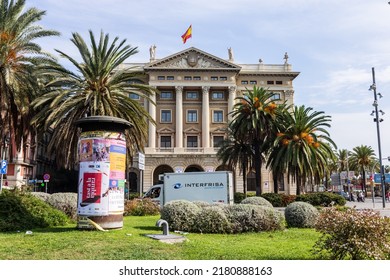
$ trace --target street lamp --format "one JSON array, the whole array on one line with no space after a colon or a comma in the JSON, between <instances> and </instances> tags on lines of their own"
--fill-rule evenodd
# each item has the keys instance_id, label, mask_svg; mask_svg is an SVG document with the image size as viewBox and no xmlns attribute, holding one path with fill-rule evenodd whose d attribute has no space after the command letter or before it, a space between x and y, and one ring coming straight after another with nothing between
<instances>
[{"instance_id":1,"label":"street lamp","mask_svg":"<svg viewBox=\"0 0 390 280\"><path fill-rule=\"evenodd\" d=\"M376 89L375 74L375 70L373 66L372 69L372 75L373 83L368 90L372 90L374 94L374 101L373 103L375 115L374 122L376 122L377 133L378 145L379 158L380 164L381 184L382 194L382 198L383 208L385 208L385 191L384 178L385 180L384 170L382 164L381 144L380 135L380 128L379 124L384 120L379 118L378 109L378 102ZM384 112L381 110L379 110L383 116Z\"/></svg>"},{"instance_id":2,"label":"street lamp","mask_svg":"<svg viewBox=\"0 0 390 280\"><path fill-rule=\"evenodd\" d=\"M2 165L5 160L6 151L8 147L9 141L9 136L6 135L5 137L4 135L3 150L1 164ZM1 172L0 187L0 192L1 194L3 183L3 174L4 176L3 172ZM0 166L2 167L4 166Z\"/></svg>"}]
</instances>

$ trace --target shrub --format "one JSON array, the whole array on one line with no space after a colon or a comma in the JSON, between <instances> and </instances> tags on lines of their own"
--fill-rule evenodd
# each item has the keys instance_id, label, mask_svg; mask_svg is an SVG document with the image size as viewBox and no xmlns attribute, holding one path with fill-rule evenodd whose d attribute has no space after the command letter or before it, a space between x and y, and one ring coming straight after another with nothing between
<instances>
[{"instance_id":1,"label":"shrub","mask_svg":"<svg viewBox=\"0 0 390 280\"><path fill-rule=\"evenodd\" d=\"M160 213L160 206L158 205L153 201L149 198L144 198L146 199L137 199L127 200L124 205L124 216L139 216L156 215Z\"/></svg>"},{"instance_id":2,"label":"shrub","mask_svg":"<svg viewBox=\"0 0 390 280\"><path fill-rule=\"evenodd\" d=\"M203 201L192 201L192 203L193 203L199 207L201 208L210 206L211 204L207 202Z\"/></svg>"},{"instance_id":3,"label":"shrub","mask_svg":"<svg viewBox=\"0 0 390 280\"><path fill-rule=\"evenodd\" d=\"M49 204L53 207L61 211L67 215L70 219L76 220L77 218L77 193L54 193L50 195L49 196L46 201Z\"/></svg>"},{"instance_id":4,"label":"shrub","mask_svg":"<svg viewBox=\"0 0 390 280\"><path fill-rule=\"evenodd\" d=\"M243 193L238 192L234 193L234 203L237 203L235 204L241 203L241 201L245 199L245 194Z\"/></svg>"},{"instance_id":5,"label":"shrub","mask_svg":"<svg viewBox=\"0 0 390 280\"><path fill-rule=\"evenodd\" d=\"M248 197L243 200L242 200L241 204L247 204L258 205L270 207L272 208L273 207L271 203L264 198L262 197Z\"/></svg>"},{"instance_id":6,"label":"shrub","mask_svg":"<svg viewBox=\"0 0 390 280\"><path fill-rule=\"evenodd\" d=\"M288 227L305 228L310 228L314 227L316 221L319 215L318 210L312 205L308 203L299 201L291 203L286 207L285 212L285 217Z\"/></svg>"},{"instance_id":7,"label":"shrub","mask_svg":"<svg viewBox=\"0 0 390 280\"><path fill-rule=\"evenodd\" d=\"M327 207L335 205L338 205L342 206L346 204L346 202L345 198L339 195L327 192L319 192L317 193L312 193L299 195L296 197L296 201L300 201L307 202L313 205L314 206L323 206Z\"/></svg>"},{"instance_id":8,"label":"shrub","mask_svg":"<svg viewBox=\"0 0 390 280\"><path fill-rule=\"evenodd\" d=\"M69 221L67 216L59 210L55 209L40 199L36 197L26 193L12 192L4 190L0 195L0 231L11 231L38 228L43 228L53 226L65 225Z\"/></svg>"},{"instance_id":9,"label":"shrub","mask_svg":"<svg viewBox=\"0 0 390 280\"><path fill-rule=\"evenodd\" d=\"M271 203L273 207L284 207L287 205L283 205L282 195L277 193L264 193L260 196L262 197Z\"/></svg>"},{"instance_id":10,"label":"shrub","mask_svg":"<svg viewBox=\"0 0 390 280\"><path fill-rule=\"evenodd\" d=\"M196 220L197 216L201 209L198 206L191 202L184 200L174 200L176 201L171 201L164 205L161 211L161 218L167 221L169 225L170 229L175 230L188 231L192 230L195 223L195 218Z\"/></svg>"},{"instance_id":11,"label":"shrub","mask_svg":"<svg viewBox=\"0 0 390 280\"><path fill-rule=\"evenodd\" d=\"M322 234L318 241L314 244L313 252L324 258L328 258L337 260L346 259L358 260L369 259L385 259L389 258L390 250L389 236L390 228L390 218L386 217L381 217L379 213L372 210L364 210L348 209L345 211L339 211L333 207L323 209L314 228Z\"/></svg>"},{"instance_id":12,"label":"shrub","mask_svg":"<svg viewBox=\"0 0 390 280\"><path fill-rule=\"evenodd\" d=\"M49 193L41 192L31 192L30 194L44 201L44 202L48 202L47 201L51 195Z\"/></svg>"},{"instance_id":13,"label":"shrub","mask_svg":"<svg viewBox=\"0 0 390 280\"><path fill-rule=\"evenodd\" d=\"M236 233L245 232L252 232L269 231L283 229L284 227L284 218L282 213L267 206L256 205L246 204L239 204L235 205L230 205L223 208L228 218L231 223L231 228L232 232Z\"/></svg>"},{"instance_id":14,"label":"shrub","mask_svg":"<svg viewBox=\"0 0 390 280\"><path fill-rule=\"evenodd\" d=\"M222 208L215 205L210 206L201 208L197 215L194 222L193 231L197 232L208 233L229 233L231 230L231 224L227 218Z\"/></svg>"}]
</instances>

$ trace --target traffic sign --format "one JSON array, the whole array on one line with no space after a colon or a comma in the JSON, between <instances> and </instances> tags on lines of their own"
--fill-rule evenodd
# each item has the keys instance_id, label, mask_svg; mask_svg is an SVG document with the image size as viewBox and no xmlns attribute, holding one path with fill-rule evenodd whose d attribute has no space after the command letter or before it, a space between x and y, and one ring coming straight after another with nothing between
<instances>
[{"instance_id":1,"label":"traffic sign","mask_svg":"<svg viewBox=\"0 0 390 280\"><path fill-rule=\"evenodd\" d=\"M7 174L7 162L6 160L3 160L1 161L0 174Z\"/></svg>"},{"instance_id":2,"label":"traffic sign","mask_svg":"<svg viewBox=\"0 0 390 280\"><path fill-rule=\"evenodd\" d=\"M43 178L45 181L48 180L46 181L50 180L50 175L46 173L46 174L43 175Z\"/></svg>"}]
</instances>

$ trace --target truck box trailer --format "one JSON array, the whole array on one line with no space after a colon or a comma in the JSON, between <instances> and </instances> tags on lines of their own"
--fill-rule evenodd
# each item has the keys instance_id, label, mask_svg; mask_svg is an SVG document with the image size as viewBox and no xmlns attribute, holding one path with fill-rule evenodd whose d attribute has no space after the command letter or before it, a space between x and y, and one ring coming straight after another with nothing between
<instances>
[{"instance_id":1,"label":"truck box trailer","mask_svg":"<svg viewBox=\"0 0 390 280\"><path fill-rule=\"evenodd\" d=\"M167 173L160 175L163 182L162 184L155 185L149 189L143 198L150 198L161 205L164 205L170 201L175 200L204 201L212 204L216 203L227 204L233 204L234 199L233 186L233 177L231 172L227 171L216 171L214 172L196 172L174 173Z\"/></svg>"}]
</instances>

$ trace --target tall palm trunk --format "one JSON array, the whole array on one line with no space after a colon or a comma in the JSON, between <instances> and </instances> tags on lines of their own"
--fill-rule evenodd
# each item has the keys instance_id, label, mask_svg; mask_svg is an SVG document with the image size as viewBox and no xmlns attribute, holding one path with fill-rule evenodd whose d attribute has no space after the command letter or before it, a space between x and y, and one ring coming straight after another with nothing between
<instances>
[{"instance_id":1,"label":"tall palm trunk","mask_svg":"<svg viewBox=\"0 0 390 280\"><path fill-rule=\"evenodd\" d=\"M261 156L259 140L254 142L254 147L255 151L254 156L255 176L256 190L256 196L260 196L262 192L261 189L261 165L262 167L261 160Z\"/></svg>"}]
</instances>

